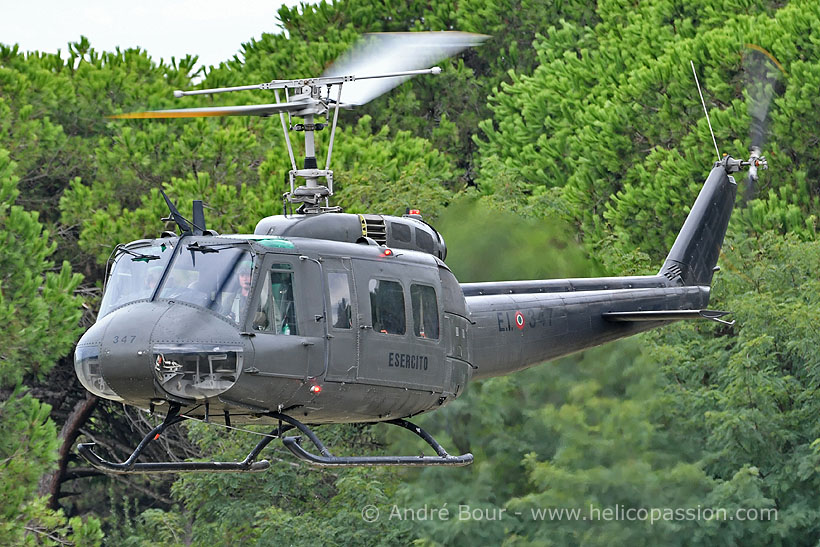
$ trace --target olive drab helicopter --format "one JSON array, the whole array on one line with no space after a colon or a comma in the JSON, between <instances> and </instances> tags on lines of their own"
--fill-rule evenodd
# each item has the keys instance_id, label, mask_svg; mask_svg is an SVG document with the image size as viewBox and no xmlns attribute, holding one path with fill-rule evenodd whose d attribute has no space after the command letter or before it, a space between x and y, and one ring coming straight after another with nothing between
<instances>
[{"instance_id":1,"label":"olive drab helicopter","mask_svg":"<svg viewBox=\"0 0 820 547\"><path fill-rule=\"evenodd\" d=\"M722 322L726 312L707 310L711 282L738 188L731 174L748 165L751 178L767 163L756 149L748 161L725 156L715 163L659 273L645 276L496 282L460 284L445 263L446 247L443 237L413 209L403 216L345 213L330 204L334 181L330 165L339 109L363 104L412 76L439 73L440 68L422 68L484 41L484 36L457 32L372 34L344 60L319 77L235 87L174 92L176 97L254 89L274 91L275 104L169 110L123 114L113 118L164 118L279 114L291 163L284 214L260 219L253 234L223 235L207 229L202 201L194 201L191 220L184 218L169 197L162 192L178 231L117 246L112 257L97 322L86 332L76 347L75 368L81 383L95 395L165 415L164 421L143 438L126 462L110 462L93 451L93 443L79 444L79 453L98 469L108 473L240 472L265 470L271 463L256 458L276 438L299 459L321 466L461 466L473 462L472 454L450 455L432 436L406 419L442 407L462 395L470 381L504 375L568 354L680 320L707 319ZM267 424L272 428L241 462L137 462L141 452L167 428L190 418L232 427L243 424ZM406 456L334 456L309 426L332 423L370 423L383 422L408 429L428 443L436 455ZM317 167L314 132L330 127L325 169ZM288 130L304 133L305 162L298 168Z\"/></svg>"}]
</instances>

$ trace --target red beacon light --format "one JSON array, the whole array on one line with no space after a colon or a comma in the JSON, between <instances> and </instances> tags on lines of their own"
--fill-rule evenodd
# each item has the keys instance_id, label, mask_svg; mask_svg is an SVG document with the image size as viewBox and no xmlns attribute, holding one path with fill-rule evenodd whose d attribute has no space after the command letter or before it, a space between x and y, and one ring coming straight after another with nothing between
<instances>
[{"instance_id":1,"label":"red beacon light","mask_svg":"<svg viewBox=\"0 0 820 547\"><path fill-rule=\"evenodd\" d=\"M385 248L383 252L379 255L382 257L393 257L394 255L393 251L389 248Z\"/></svg>"},{"instance_id":2,"label":"red beacon light","mask_svg":"<svg viewBox=\"0 0 820 547\"><path fill-rule=\"evenodd\" d=\"M310 388L310 392L316 395L322 392L322 387L319 385L312 385Z\"/></svg>"},{"instance_id":3,"label":"red beacon light","mask_svg":"<svg viewBox=\"0 0 820 547\"><path fill-rule=\"evenodd\" d=\"M413 215L421 215L421 213L419 209L410 209L408 213L408 214Z\"/></svg>"}]
</instances>

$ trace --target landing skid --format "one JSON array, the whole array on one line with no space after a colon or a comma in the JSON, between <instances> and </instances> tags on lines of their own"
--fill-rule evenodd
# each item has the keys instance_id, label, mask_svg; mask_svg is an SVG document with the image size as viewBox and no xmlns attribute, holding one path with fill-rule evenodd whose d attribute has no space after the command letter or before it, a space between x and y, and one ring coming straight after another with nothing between
<instances>
[{"instance_id":1,"label":"landing skid","mask_svg":"<svg viewBox=\"0 0 820 547\"><path fill-rule=\"evenodd\" d=\"M470 453L459 456L450 456L431 435L421 428L403 419L397 419L384 422L410 430L435 450L437 456L334 456L308 426L289 416L278 413L269 413L271 417L279 420L280 424L261 440L242 462L152 462L140 463L136 461L149 443L158 439L164 430L188 418L178 414L180 408L172 407L162 424L150 431L142 440L126 461L119 463L106 460L97 455L92 449L96 443L83 443L78 446L78 452L94 468L104 473L121 474L196 472L257 472L266 470L271 466L268 460L255 461L262 450L275 438L281 438L284 445L298 458L313 465L324 467L385 466L463 466L471 464L474 458ZM281 437L284 432L296 429L307 437L318 449L320 456L307 451L301 446L301 436Z\"/></svg>"},{"instance_id":2,"label":"landing skid","mask_svg":"<svg viewBox=\"0 0 820 547\"><path fill-rule=\"evenodd\" d=\"M421 428L403 419L397 419L383 422L410 430L422 439L437 452L437 456L375 456L343 457L333 456L312 430L297 420L274 412L272 416L289 424L304 434L316 447L321 455L310 453L301 446L301 437L295 436L283 437L282 442L296 457L311 464L324 467L386 466L466 466L473 462L473 455L469 453L459 456L451 456L444 449L431 435Z\"/></svg>"},{"instance_id":3,"label":"landing skid","mask_svg":"<svg viewBox=\"0 0 820 547\"><path fill-rule=\"evenodd\" d=\"M253 472L264 471L270 467L270 462L266 460L254 461L259 454L273 439L278 437L283 431L279 426L259 442L242 462L155 462L137 463L136 461L148 444L158 439L163 431L169 427L185 420L186 417L178 415L179 407L171 407L163 423L152 430L146 435L126 461L121 463L111 462L100 457L92 450L96 443L83 443L78 445L78 453L89 462L92 467L105 473L120 474L161 473L171 473L197 471L212 472Z\"/></svg>"}]
</instances>

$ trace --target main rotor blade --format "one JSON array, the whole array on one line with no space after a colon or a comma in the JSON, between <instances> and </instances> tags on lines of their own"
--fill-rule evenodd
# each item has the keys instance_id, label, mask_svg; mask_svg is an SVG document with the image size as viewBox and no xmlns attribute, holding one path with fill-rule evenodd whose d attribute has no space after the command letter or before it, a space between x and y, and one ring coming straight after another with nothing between
<instances>
[{"instance_id":1,"label":"main rotor blade","mask_svg":"<svg viewBox=\"0 0 820 547\"><path fill-rule=\"evenodd\" d=\"M113 119L152 119L175 118L215 117L234 116L267 116L283 112L296 112L319 105L317 101L311 101L257 105L249 105L217 107L159 110L118 114L107 117Z\"/></svg>"},{"instance_id":2,"label":"main rotor blade","mask_svg":"<svg viewBox=\"0 0 820 547\"><path fill-rule=\"evenodd\" d=\"M415 70L432 66L441 60L452 56L469 47L479 45L489 37L485 35L460 32L400 32L398 33L378 33L366 34L352 49L325 71L324 76L334 76L351 75L357 77L356 81L345 83L342 89L341 102L356 105L362 105L406 81L410 76L395 77L369 80L361 80L357 78L385 73Z\"/></svg>"}]
</instances>

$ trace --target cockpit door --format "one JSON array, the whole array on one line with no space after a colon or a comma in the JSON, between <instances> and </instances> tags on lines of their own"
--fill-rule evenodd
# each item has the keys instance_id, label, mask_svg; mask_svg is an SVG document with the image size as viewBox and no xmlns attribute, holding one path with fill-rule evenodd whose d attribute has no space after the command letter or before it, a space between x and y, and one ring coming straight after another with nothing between
<instances>
[{"instance_id":1,"label":"cockpit door","mask_svg":"<svg viewBox=\"0 0 820 547\"><path fill-rule=\"evenodd\" d=\"M309 289L320 284L320 269L313 262L303 261L291 255L267 254L256 275L252 298L245 322L246 333L250 334L255 353L253 369L244 371L261 377L274 376L305 379L322 375L325 367L324 356L324 339L321 324L313 319L318 315L321 319L323 307L322 299Z\"/></svg>"},{"instance_id":2,"label":"cockpit door","mask_svg":"<svg viewBox=\"0 0 820 547\"><path fill-rule=\"evenodd\" d=\"M326 380L339 382L354 381L357 377L359 362L358 352L360 331L358 321L358 308L352 267L350 258L324 258L325 283L329 352L329 364Z\"/></svg>"}]
</instances>

